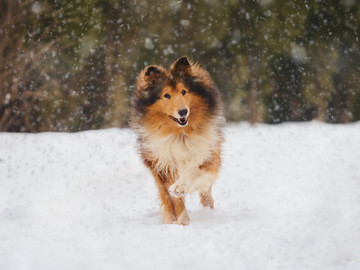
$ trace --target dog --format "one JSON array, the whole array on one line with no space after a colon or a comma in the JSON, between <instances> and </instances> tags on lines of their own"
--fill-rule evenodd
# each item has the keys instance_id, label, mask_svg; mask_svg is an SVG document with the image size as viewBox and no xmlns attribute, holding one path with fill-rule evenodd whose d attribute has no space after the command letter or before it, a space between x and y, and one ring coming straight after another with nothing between
<instances>
[{"instance_id":1,"label":"dog","mask_svg":"<svg viewBox=\"0 0 360 270\"><path fill-rule=\"evenodd\" d=\"M222 128L225 122L223 106L220 93L208 72L196 63L192 63L187 57L181 57L174 62L168 70L156 65L151 65L144 68L138 76L131 101L130 118L130 125L138 136L137 142L139 153L145 165L150 169L158 188L162 211L162 218L164 223L174 223L182 225L188 225L190 221L185 205L185 195L199 191L202 206L214 209L214 201L211 194L213 185L218 176L221 163L222 145L224 141Z\"/></svg>"}]
</instances>

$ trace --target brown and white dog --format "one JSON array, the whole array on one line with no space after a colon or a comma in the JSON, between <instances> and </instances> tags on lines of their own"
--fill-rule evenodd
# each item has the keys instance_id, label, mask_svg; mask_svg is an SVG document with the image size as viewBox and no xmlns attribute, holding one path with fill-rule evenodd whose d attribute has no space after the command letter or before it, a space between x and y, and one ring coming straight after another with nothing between
<instances>
[{"instance_id":1,"label":"brown and white dog","mask_svg":"<svg viewBox=\"0 0 360 270\"><path fill-rule=\"evenodd\" d=\"M173 63L169 70L154 65L148 66L139 73L131 103L130 124L138 136L138 148L144 163L151 171L155 179L161 200L163 223L175 223L188 226L190 219L185 207L184 195L199 191L202 205L214 208L214 203L211 193L213 185L218 176L221 160L221 150L223 139L222 128L225 122L222 103L219 91L212 80L208 72L196 64L191 63L187 57L182 57Z\"/></svg>"}]
</instances>

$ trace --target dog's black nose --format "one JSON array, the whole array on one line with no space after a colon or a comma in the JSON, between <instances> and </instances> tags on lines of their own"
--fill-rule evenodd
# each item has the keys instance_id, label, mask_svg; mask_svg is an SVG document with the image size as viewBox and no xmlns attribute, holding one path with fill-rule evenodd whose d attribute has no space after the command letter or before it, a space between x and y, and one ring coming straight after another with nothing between
<instances>
[{"instance_id":1,"label":"dog's black nose","mask_svg":"<svg viewBox=\"0 0 360 270\"><path fill-rule=\"evenodd\" d=\"M187 109L180 109L182 110L178 110L178 114L182 117L185 117L187 115L188 111Z\"/></svg>"}]
</instances>

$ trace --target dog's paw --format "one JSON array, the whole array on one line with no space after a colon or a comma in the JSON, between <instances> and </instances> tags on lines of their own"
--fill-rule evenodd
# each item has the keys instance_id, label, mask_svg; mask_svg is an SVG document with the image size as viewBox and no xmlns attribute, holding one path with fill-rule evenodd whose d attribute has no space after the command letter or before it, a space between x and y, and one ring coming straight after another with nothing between
<instances>
[{"instance_id":1,"label":"dog's paw","mask_svg":"<svg viewBox=\"0 0 360 270\"><path fill-rule=\"evenodd\" d=\"M181 197L185 195L186 192L187 194L187 189L186 185L178 183L175 182L174 184L169 187L169 193L173 196L177 197Z\"/></svg>"},{"instance_id":2,"label":"dog's paw","mask_svg":"<svg viewBox=\"0 0 360 270\"><path fill-rule=\"evenodd\" d=\"M176 222L176 224L185 226L189 225L190 221L189 215L188 214L186 210L187 209L184 209L179 216Z\"/></svg>"}]
</instances>

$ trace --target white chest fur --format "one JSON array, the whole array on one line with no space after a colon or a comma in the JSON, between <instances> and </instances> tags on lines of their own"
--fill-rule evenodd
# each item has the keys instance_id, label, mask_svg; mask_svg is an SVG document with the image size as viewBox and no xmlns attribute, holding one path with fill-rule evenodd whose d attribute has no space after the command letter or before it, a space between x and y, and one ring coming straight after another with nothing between
<instances>
[{"instance_id":1,"label":"white chest fur","mask_svg":"<svg viewBox=\"0 0 360 270\"><path fill-rule=\"evenodd\" d=\"M196 135L188 136L181 133L177 136L171 135L165 136L159 136L156 134L148 135L142 144L142 148L152 155L152 157L158 161L155 169L170 171L173 176L178 177L182 175L187 171L197 168L206 160L210 159L212 152L215 151L218 144L221 138L219 134L214 130L208 130L200 135Z\"/></svg>"}]
</instances>

